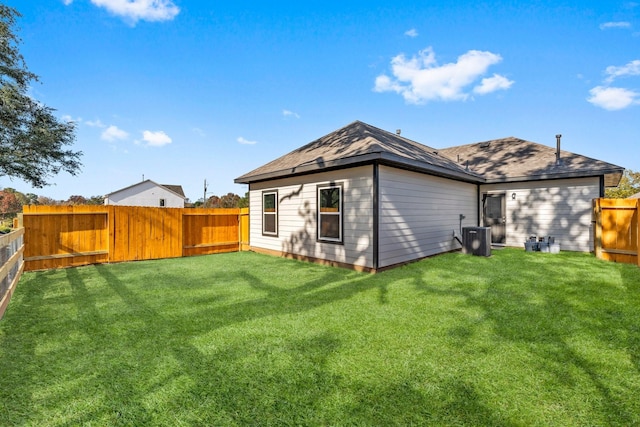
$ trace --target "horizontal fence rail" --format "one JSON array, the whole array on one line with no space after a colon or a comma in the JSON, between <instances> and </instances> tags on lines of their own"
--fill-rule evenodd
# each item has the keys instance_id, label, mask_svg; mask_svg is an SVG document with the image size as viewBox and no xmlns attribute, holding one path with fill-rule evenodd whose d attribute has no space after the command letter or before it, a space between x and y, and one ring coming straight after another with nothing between
<instances>
[{"instance_id":1,"label":"horizontal fence rail","mask_svg":"<svg viewBox=\"0 0 640 427\"><path fill-rule=\"evenodd\" d=\"M29 271L100 263L169 258L248 250L248 222L249 208L235 209L194 209L121 206L27 206L23 208L22 220L25 231L25 270Z\"/></svg>"},{"instance_id":2,"label":"horizontal fence rail","mask_svg":"<svg viewBox=\"0 0 640 427\"><path fill-rule=\"evenodd\" d=\"M0 236L0 319L2 318L17 284L24 269L23 252L24 254L24 236L25 232L24 228L19 228L8 234Z\"/></svg>"},{"instance_id":3,"label":"horizontal fence rail","mask_svg":"<svg viewBox=\"0 0 640 427\"><path fill-rule=\"evenodd\" d=\"M594 218L595 222L594 237L594 251L597 258L614 262L631 263L640 266L639 248L640 244L640 224L638 220L640 212L640 199L601 199L594 199Z\"/></svg>"}]
</instances>

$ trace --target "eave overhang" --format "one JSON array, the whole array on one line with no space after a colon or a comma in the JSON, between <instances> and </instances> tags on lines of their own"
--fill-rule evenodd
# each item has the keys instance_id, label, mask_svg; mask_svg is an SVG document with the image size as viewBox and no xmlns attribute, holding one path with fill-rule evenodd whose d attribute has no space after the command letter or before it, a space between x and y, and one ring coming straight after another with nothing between
<instances>
[{"instance_id":1,"label":"eave overhang","mask_svg":"<svg viewBox=\"0 0 640 427\"><path fill-rule=\"evenodd\" d=\"M247 184L291 177L295 176L354 167L362 165L375 163L452 179L466 182L479 184L484 182L483 178L476 174L466 171L462 169L458 170L448 168L422 161L409 159L405 157L386 152L375 152L354 156L326 161L319 158L312 162L299 165L295 167L261 174L249 175L242 176L234 180L234 183Z\"/></svg>"}]
</instances>

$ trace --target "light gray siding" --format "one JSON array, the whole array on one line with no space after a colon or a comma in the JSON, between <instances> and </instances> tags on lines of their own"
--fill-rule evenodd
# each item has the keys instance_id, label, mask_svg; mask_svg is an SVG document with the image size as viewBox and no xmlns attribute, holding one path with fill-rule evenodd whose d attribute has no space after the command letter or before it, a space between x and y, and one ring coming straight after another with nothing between
<instances>
[{"instance_id":1,"label":"light gray siding","mask_svg":"<svg viewBox=\"0 0 640 427\"><path fill-rule=\"evenodd\" d=\"M598 177L572 179L484 185L481 186L481 193L504 193L506 202L506 245L524 247L524 243L530 235L545 236L553 236L560 245L561 250L582 251L591 251L593 247L592 201L600 195L600 181Z\"/></svg>"},{"instance_id":2,"label":"light gray siding","mask_svg":"<svg viewBox=\"0 0 640 427\"><path fill-rule=\"evenodd\" d=\"M453 236L454 231L460 234L460 214L465 215L462 226L476 226L478 222L477 211L477 185L470 184L389 167L381 166L379 176L380 195L379 238L379 268L461 248Z\"/></svg>"},{"instance_id":3,"label":"light gray siding","mask_svg":"<svg viewBox=\"0 0 640 427\"><path fill-rule=\"evenodd\" d=\"M252 247L349 264L364 267L373 267L373 166L363 166L354 168L251 184L250 189L250 243ZM328 183L341 184L343 188L343 244L317 242L317 186ZM267 190L278 190L278 236L262 236L262 193Z\"/></svg>"}]
</instances>

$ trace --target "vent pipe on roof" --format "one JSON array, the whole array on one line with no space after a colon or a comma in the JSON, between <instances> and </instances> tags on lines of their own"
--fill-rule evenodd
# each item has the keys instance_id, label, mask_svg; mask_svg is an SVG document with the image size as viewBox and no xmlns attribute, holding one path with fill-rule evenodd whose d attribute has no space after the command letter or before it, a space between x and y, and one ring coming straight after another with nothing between
<instances>
[{"instance_id":1,"label":"vent pipe on roof","mask_svg":"<svg viewBox=\"0 0 640 427\"><path fill-rule=\"evenodd\" d=\"M396 131L396 135L401 135L401 129L397 129Z\"/></svg>"},{"instance_id":2,"label":"vent pipe on roof","mask_svg":"<svg viewBox=\"0 0 640 427\"><path fill-rule=\"evenodd\" d=\"M562 161L560 156L561 144L561 139L562 135L561 134L557 134L556 137L557 142L556 159L556 165L558 166L562 164Z\"/></svg>"}]
</instances>

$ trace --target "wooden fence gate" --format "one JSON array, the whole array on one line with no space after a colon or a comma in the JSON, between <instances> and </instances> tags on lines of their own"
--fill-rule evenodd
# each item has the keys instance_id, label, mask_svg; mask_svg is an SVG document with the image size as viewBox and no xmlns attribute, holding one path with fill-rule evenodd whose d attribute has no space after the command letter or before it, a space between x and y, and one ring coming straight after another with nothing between
<instances>
[{"instance_id":1,"label":"wooden fence gate","mask_svg":"<svg viewBox=\"0 0 640 427\"><path fill-rule=\"evenodd\" d=\"M117 206L23 206L22 222L25 232L25 249L24 258L26 271L112 262L169 258L247 250L249 235L248 208L238 209L194 209Z\"/></svg>"},{"instance_id":2,"label":"wooden fence gate","mask_svg":"<svg viewBox=\"0 0 640 427\"><path fill-rule=\"evenodd\" d=\"M601 199L594 199L594 217L595 221L594 238L594 251L597 258L615 262L630 263L640 266L639 248L640 244L640 225L638 220L640 212L640 199Z\"/></svg>"}]
</instances>

